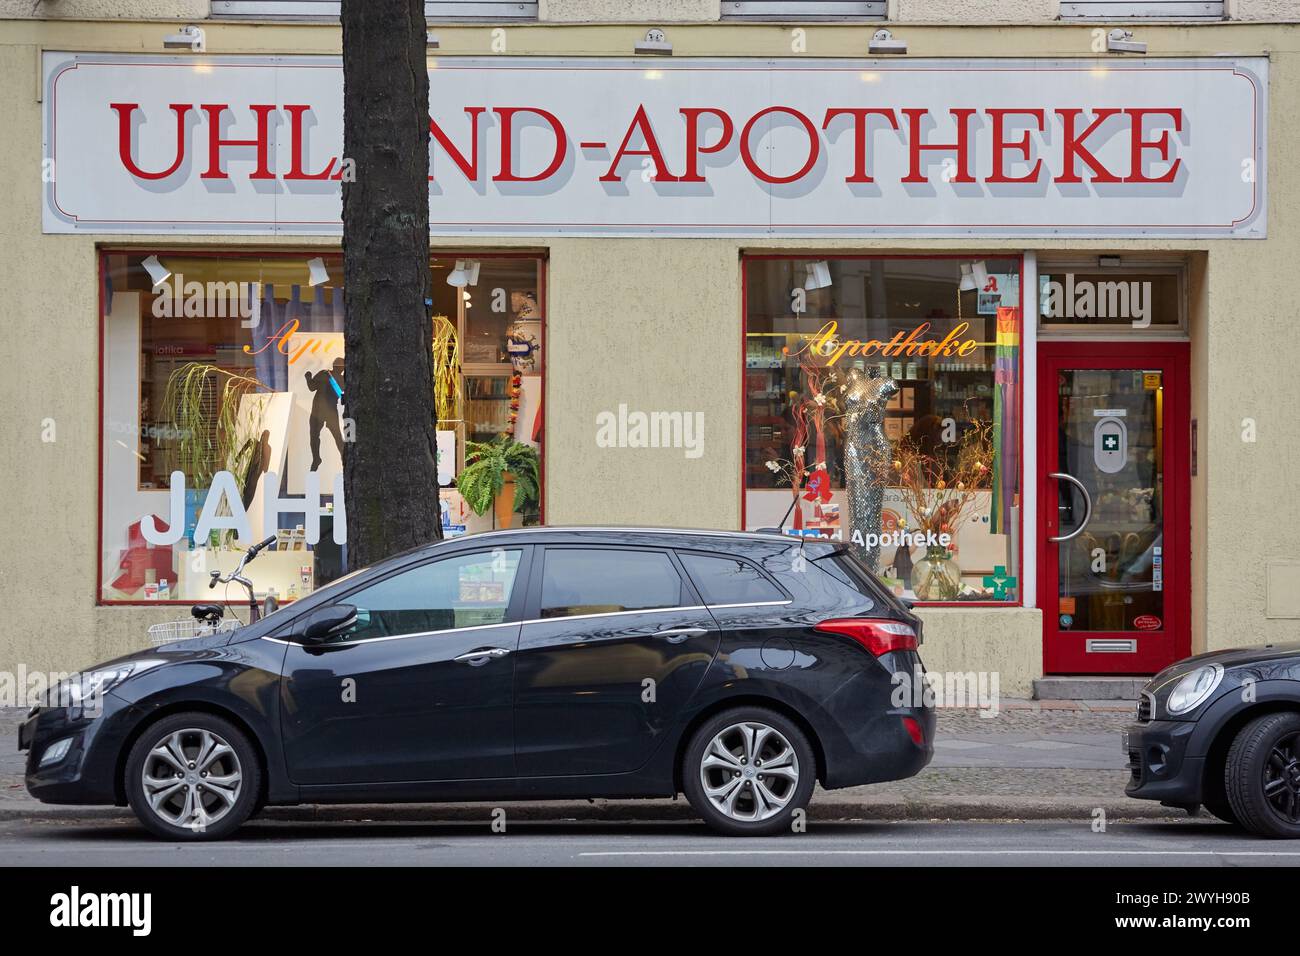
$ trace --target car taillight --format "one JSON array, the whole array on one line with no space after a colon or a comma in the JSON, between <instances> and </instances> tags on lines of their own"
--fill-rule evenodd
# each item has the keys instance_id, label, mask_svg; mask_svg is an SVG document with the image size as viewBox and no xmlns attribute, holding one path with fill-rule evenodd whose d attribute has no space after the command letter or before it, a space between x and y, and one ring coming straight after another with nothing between
<instances>
[{"instance_id":1,"label":"car taillight","mask_svg":"<svg viewBox=\"0 0 1300 956\"><path fill-rule=\"evenodd\" d=\"M911 626L901 622L888 620L849 618L823 621L815 626L815 630L848 637L858 642L873 655L878 657L889 652L897 651L918 650L917 635Z\"/></svg>"}]
</instances>

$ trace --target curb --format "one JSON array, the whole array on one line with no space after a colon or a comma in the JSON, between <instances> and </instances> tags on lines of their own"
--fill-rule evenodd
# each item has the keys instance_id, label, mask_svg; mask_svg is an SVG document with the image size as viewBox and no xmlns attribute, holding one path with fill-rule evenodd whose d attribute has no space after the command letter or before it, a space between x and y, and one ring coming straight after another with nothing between
<instances>
[{"instance_id":1,"label":"curb","mask_svg":"<svg viewBox=\"0 0 1300 956\"><path fill-rule=\"evenodd\" d=\"M311 805L266 808L257 819L274 822L413 822L431 824L458 822L488 823L495 808L505 808L508 819L536 822L665 821L699 820L685 799L675 801L517 802L466 804ZM1090 821L1097 809L1104 809L1108 820L1141 819L1188 820L1187 813L1147 801L1077 798L1058 799L972 797L929 801L886 798L848 801L824 798L812 800L808 813L809 822L954 820L965 821L1049 820ZM0 821L61 822L114 820L135 821L129 809L112 807L34 806L0 807Z\"/></svg>"}]
</instances>

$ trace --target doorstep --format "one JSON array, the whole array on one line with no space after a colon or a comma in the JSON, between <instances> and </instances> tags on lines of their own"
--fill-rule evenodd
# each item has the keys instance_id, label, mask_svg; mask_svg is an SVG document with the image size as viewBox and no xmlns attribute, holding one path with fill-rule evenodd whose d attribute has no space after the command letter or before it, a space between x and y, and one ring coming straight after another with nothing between
<instances>
[{"instance_id":1,"label":"doorstep","mask_svg":"<svg viewBox=\"0 0 1300 956\"><path fill-rule=\"evenodd\" d=\"M1145 677L1120 677L1105 675L1087 676L1074 676L1044 677L1033 681L1035 699L1041 703L1089 701L1136 701L1149 678Z\"/></svg>"}]
</instances>

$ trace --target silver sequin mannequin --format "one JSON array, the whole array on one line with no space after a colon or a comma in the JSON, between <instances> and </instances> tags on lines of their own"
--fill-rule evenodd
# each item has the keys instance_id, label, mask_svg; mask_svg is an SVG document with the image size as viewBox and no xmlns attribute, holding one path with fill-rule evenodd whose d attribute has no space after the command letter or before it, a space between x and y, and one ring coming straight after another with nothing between
<instances>
[{"instance_id":1,"label":"silver sequin mannequin","mask_svg":"<svg viewBox=\"0 0 1300 956\"><path fill-rule=\"evenodd\" d=\"M880 377L878 369L872 369L869 375L858 369L851 369L844 387L844 405L846 410L844 463L849 509L848 525L851 549L875 572L881 549L878 541L869 548L865 543L867 534L880 535L882 504L892 459L892 446L883 429L885 408L891 397L899 391L899 384L893 379Z\"/></svg>"}]
</instances>

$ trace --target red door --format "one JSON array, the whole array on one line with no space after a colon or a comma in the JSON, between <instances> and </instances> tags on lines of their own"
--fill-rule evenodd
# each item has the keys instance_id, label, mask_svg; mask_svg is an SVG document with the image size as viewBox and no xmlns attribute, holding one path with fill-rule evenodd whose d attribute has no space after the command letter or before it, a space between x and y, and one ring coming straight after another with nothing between
<instances>
[{"instance_id":1,"label":"red door","mask_svg":"<svg viewBox=\"0 0 1300 956\"><path fill-rule=\"evenodd\" d=\"M1149 674L1190 653L1190 453L1189 350L1187 343L1053 343L1038 346L1039 557L1038 600L1044 619L1044 662L1048 674Z\"/></svg>"}]
</instances>

